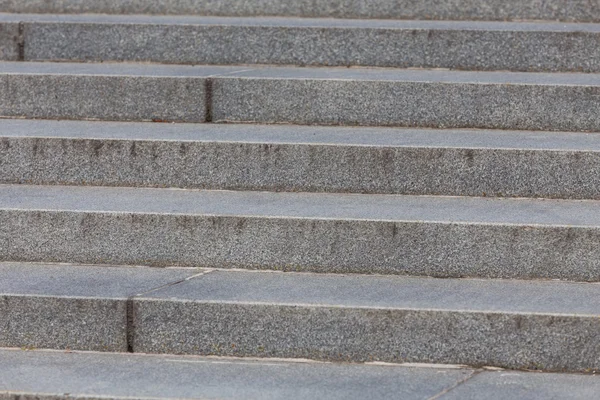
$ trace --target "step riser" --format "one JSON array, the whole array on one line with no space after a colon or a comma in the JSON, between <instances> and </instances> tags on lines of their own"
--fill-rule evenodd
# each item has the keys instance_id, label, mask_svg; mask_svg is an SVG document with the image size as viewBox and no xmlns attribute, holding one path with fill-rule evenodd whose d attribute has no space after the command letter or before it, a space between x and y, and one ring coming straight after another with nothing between
<instances>
[{"instance_id":1,"label":"step riser","mask_svg":"<svg viewBox=\"0 0 600 400\"><path fill-rule=\"evenodd\" d=\"M0 0L0 12L47 13L169 14L183 14L249 16L274 15L310 17L357 18L435 19L499 20L522 19L559 20L570 21L600 21L600 6L596 1L580 0L573 0L566 2L562 0L527 1L519 0L457 0L451 1L429 0L422 1L406 0L380 0L367 2L359 0L346 0L333 3L328 0L292 0L288 1L274 0L266 0L249 2L241 0L202 1L186 0L95 0L65 0L58 2L52 2L45 0Z\"/></svg>"},{"instance_id":2,"label":"step riser","mask_svg":"<svg viewBox=\"0 0 600 400\"><path fill-rule=\"evenodd\" d=\"M17 61L22 60L23 54L22 41L21 33L18 22L2 22L0 25L0 60L7 61Z\"/></svg>"},{"instance_id":3,"label":"step riser","mask_svg":"<svg viewBox=\"0 0 600 400\"><path fill-rule=\"evenodd\" d=\"M175 265L198 267L243 268L346 273L410 274L441 277L540 278L586 281L600 281L600 230L594 228L488 224L482 223L462 224L298 218L214 216L160 214L2 210L0 216L0 260L70 262L164 266Z\"/></svg>"},{"instance_id":4,"label":"step riser","mask_svg":"<svg viewBox=\"0 0 600 400\"><path fill-rule=\"evenodd\" d=\"M226 304L202 304L178 302L142 300L134 304L137 326L134 337L134 348L143 353L160 353L193 354L304 358L332 361L360 361L449 363L479 366L543 369L549 371L581 371L598 367L599 349L597 335L600 323L597 318L577 318L535 315L507 315L488 313L462 313L425 311L328 308L316 307ZM577 337L576 343L562 337ZM141 321L156 321L152 325Z\"/></svg>"},{"instance_id":5,"label":"step riser","mask_svg":"<svg viewBox=\"0 0 600 400\"><path fill-rule=\"evenodd\" d=\"M209 26L177 25L60 23L24 22L24 59L30 61L140 61L183 64L277 64L331 66L354 66L443 68L481 70L546 71L600 72L600 32L540 32L511 30L503 31L433 29L425 27L417 29L390 29L305 27ZM9 59L15 59L15 55L8 53Z\"/></svg>"},{"instance_id":6,"label":"step riser","mask_svg":"<svg viewBox=\"0 0 600 400\"><path fill-rule=\"evenodd\" d=\"M3 318L0 322L0 347L15 347L105 351L126 352L128 348L127 343L127 328L126 299L94 299L59 297L45 296L41 297L33 296L16 296L0 294L0 314Z\"/></svg>"},{"instance_id":7,"label":"step riser","mask_svg":"<svg viewBox=\"0 0 600 400\"><path fill-rule=\"evenodd\" d=\"M201 122L209 118L216 122L239 122L434 127L439 128L473 128L580 131L600 131L600 114L591 111L600 109L600 87L594 86L521 84L517 85L437 82L412 82L357 80L291 79L267 79L256 77L214 77L209 80L199 77L147 77L96 75L24 75L2 74L0 78L0 116L37 118ZM207 93L206 86L213 88Z\"/></svg>"},{"instance_id":8,"label":"step riser","mask_svg":"<svg viewBox=\"0 0 600 400\"><path fill-rule=\"evenodd\" d=\"M346 125L405 126L445 128L478 128L536 130L600 131L600 114L591 110L600 110L600 88L591 86L563 86L455 83L331 80L236 78L214 79L213 86L213 121Z\"/></svg>"},{"instance_id":9,"label":"step riser","mask_svg":"<svg viewBox=\"0 0 600 400\"><path fill-rule=\"evenodd\" d=\"M184 302L165 300L132 300L132 323L128 328L124 300L3 296L3 322L11 328L3 330L0 346L12 347L107 351L127 351L126 331L132 331L131 351L144 353L303 358L327 361L367 361L444 363L515 368L542 369L548 371L583 371L600 368L598 361L600 357L597 335L600 325L598 318L542 315L529 315L469 312L423 311L302 306Z\"/></svg>"},{"instance_id":10,"label":"step riser","mask_svg":"<svg viewBox=\"0 0 600 400\"><path fill-rule=\"evenodd\" d=\"M70 119L131 120L163 120L189 122L203 122L205 118L205 79L190 77L186 78L84 75L0 75L0 115L16 117Z\"/></svg>"},{"instance_id":11,"label":"step riser","mask_svg":"<svg viewBox=\"0 0 600 400\"><path fill-rule=\"evenodd\" d=\"M0 137L0 183L57 184L199 188L208 189L373 193L467 196L532 197L584 199L600 199L600 153L580 151L521 150L350 146L324 145L196 142L92 139Z\"/></svg>"}]
</instances>

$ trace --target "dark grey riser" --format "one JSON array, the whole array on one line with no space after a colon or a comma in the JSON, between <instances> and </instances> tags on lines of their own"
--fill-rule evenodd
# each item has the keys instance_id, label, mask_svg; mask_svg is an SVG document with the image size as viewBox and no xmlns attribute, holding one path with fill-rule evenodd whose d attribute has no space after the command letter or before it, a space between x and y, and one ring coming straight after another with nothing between
<instances>
[{"instance_id":1,"label":"dark grey riser","mask_svg":"<svg viewBox=\"0 0 600 400\"><path fill-rule=\"evenodd\" d=\"M304 124L394 126L582 131L600 131L600 74L559 74L379 69L312 68L257 68L225 66L176 66L129 64L6 63L0 63L0 116L60 119L91 119L137 121L296 123Z\"/></svg>"},{"instance_id":2,"label":"dark grey riser","mask_svg":"<svg viewBox=\"0 0 600 400\"><path fill-rule=\"evenodd\" d=\"M0 121L0 183L56 184L114 186L170 187L212 189L406 194L427 195L564 198L569 199L600 199L600 135L591 133L512 131L400 129L390 128L330 127L312 127L285 125L189 124L128 123L6 119Z\"/></svg>"},{"instance_id":3,"label":"dark grey riser","mask_svg":"<svg viewBox=\"0 0 600 400\"><path fill-rule=\"evenodd\" d=\"M35 265L2 263L0 267L4 278L1 283L3 326L0 346L133 352L233 356L303 358L328 361L367 361L444 363L558 371L588 371L599 368L600 344L597 333L600 328L598 285L555 282L495 281L369 276L344 276L258 272L70 266ZM95 288L86 289L92 281Z\"/></svg>"},{"instance_id":4,"label":"dark grey riser","mask_svg":"<svg viewBox=\"0 0 600 400\"><path fill-rule=\"evenodd\" d=\"M84 187L4 185L0 187L0 260L129 264L170 265L350 273L410 274L442 277L537 278L600 281L600 206L597 201L544 200L378 195L243 192Z\"/></svg>"},{"instance_id":5,"label":"dark grey riser","mask_svg":"<svg viewBox=\"0 0 600 400\"><path fill-rule=\"evenodd\" d=\"M45 61L120 61L186 64L276 64L322 66L363 66L413 68L444 68L468 70L486 70L600 72L600 25L586 24L538 23L391 21L267 18L109 16L76 16L0 15L0 21L7 33L3 38L5 51L1 53L6 60ZM21 49L14 45L19 21L23 21L21 27Z\"/></svg>"}]
</instances>

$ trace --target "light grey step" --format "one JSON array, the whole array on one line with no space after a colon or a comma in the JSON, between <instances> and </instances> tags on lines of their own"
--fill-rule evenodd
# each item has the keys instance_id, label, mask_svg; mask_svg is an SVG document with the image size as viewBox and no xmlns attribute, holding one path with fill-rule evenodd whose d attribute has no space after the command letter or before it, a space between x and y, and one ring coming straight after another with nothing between
<instances>
[{"instance_id":1,"label":"light grey step","mask_svg":"<svg viewBox=\"0 0 600 400\"><path fill-rule=\"evenodd\" d=\"M540 130L600 131L600 74L559 74L422 70L321 68L296 68L275 67L256 69L213 80L212 85L212 121L235 121L275 123L407 126L448 128L478 128Z\"/></svg>"},{"instance_id":2,"label":"light grey step","mask_svg":"<svg viewBox=\"0 0 600 400\"><path fill-rule=\"evenodd\" d=\"M206 77L247 69L242 67L215 67L169 66L138 64L89 64L0 62L0 116L65 119L139 120L203 122L206 118L207 102Z\"/></svg>"},{"instance_id":3,"label":"light grey step","mask_svg":"<svg viewBox=\"0 0 600 400\"><path fill-rule=\"evenodd\" d=\"M9 400L35 397L39 399L106 398L117 399L213 399L308 399L386 399L400 397L404 399L425 399L437 395L459 383L473 374L474 370L436 367L419 367L296 362L292 360L247 360L231 358L165 356L74 352L0 350L0 370L3 378L0 382L0 398ZM560 375L558 381L570 387L578 383L588 383L595 388L594 380L570 375ZM528 381L537 381L533 374L520 374ZM579 388L574 393L586 393L586 389Z\"/></svg>"},{"instance_id":4,"label":"light grey step","mask_svg":"<svg viewBox=\"0 0 600 400\"><path fill-rule=\"evenodd\" d=\"M449 130L268 125L212 124L175 124L26 120L0 120L0 182L9 183L168 187L247 190L382 193L442 195L600 199L600 134L594 133L477 130Z\"/></svg>"},{"instance_id":5,"label":"light grey step","mask_svg":"<svg viewBox=\"0 0 600 400\"><path fill-rule=\"evenodd\" d=\"M474 376L464 384L458 386L440 398L446 400L508 400L520 398L537 400L556 398L557 399L592 399L597 395L600 383L598 376L556 374L522 373L503 371L490 373L486 372Z\"/></svg>"},{"instance_id":6,"label":"light grey step","mask_svg":"<svg viewBox=\"0 0 600 400\"><path fill-rule=\"evenodd\" d=\"M600 281L600 203L596 201L504 199L456 197L251 192L59 186L0 185L0 256L2 260L195 266L208 267L297 270L302 271L432 275L440 277L495 277L550 278L590 281Z\"/></svg>"},{"instance_id":7,"label":"light grey step","mask_svg":"<svg viewBox=\"0 0 600 400\"><path fill-rule=\"evenodd\" d=\"M550 371L591 371L600 368L600 285L549 281L468 280L359 275L350 276L270 272L182 269L158 270L173 283L149 291L150 283L158 286L160 280L146 276L154 269L136 268L0 263L3 324L1 346L86 350L90 348L98 350L100 341L121 343L126 336L128 349L133 352L254 357L278 357L336 361L419 362L538 369ZM106 351L123 351L123 345L114 344L100 349ZM123 308L124 286L131 295ZM88 288L99 277L96 287Z\"/></svg>"},{"instance_id":8,"label":"light grey step","mask_svg":"<svg viewBox=\"0 0 600 400\"><path fill-rule=\"evenodd\" d=\"M247 18L79 15L40 15L0 14L0 23L22 22L22 58L28 61L138 61L183 64L277 64L335 66L357 66L442 68L480 70L600 72L600 24L415 21L347 20L264 17ZM6 37L6 47L10 48L14 37ZM14 55L7 52L9 59L14 59Z\"/></svg>"},{"instance_id":9,"label":"light grey step","mask_svg":"<svg viewBox=\"0 0 600 400\"><path fill-rule=\"evenodd\" d=\"M52 1L42 0L0 0L0 12L48 13L98 13L121 14L184 14L247 16L274 15L308 17L359 18L434 19L500 20L529 19L578 21L600 21L600 6L596 0L423 0L418 1L410 0L346 0L334 2L327 0L261 0L257 1L233 0L206 1L188 0L59 0Z\"/></svg>"},{"instance_id":10,"label":"light grey step","mask_svg":"<svg viewBox=\"0 0 600 400\"><path fill-rule=\"evenodd\" d=\"M406 399L449 399L453 398L502 399L524 398L545 400L550 398L571 399L593 398L600 388L599 377L573 374L555 374L442 368L442 366L364 365L297 362L277 359L253 360L220 357L193 357L75 352L5 350L0 350L0 368L3 378L0 388L1 398L13 400L34 397L40 399L63 399L100 397L117 399L166 398L275 399L362 399L366 398L379 399L399 398Z\"/></svg>"},{"instance_id":11,"label":"light grey step","mask_svg":"<svg viewBox=\"0 0 600 400\"><path fill-rule=\"evenodd\" d=\"M199 67L132 64L5 63L0 63L0 116L69 119L142 120L194 122L202 121L316 124L515 129L535 130L600 131L600 74L475 72L427 70L320 68L204 66Z\"/></svg>"},{"instance_id":12,"label":"light grey step","mask_svg":"<svg viewBox=\"0 0 600 400\"><path fill-rule=\"evenodd\" d=\"M0 263L0 316L0 346L10 347L80 349L99 351L128 351L129 331L127 319L129 298L190 277L202 271L191 269L133 267L125 268L103 266Z\"/></svg>"}]
</instances>

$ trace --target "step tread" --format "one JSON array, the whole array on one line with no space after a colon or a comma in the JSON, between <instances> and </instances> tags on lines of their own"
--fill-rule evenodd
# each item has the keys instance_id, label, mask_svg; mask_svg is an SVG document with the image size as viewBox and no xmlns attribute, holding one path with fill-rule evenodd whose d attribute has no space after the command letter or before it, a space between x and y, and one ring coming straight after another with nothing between
<instances>
[{"instance_id":1,"label":"step tread","mask_svg":"<svg viewBox=\"0 0 600 400\"><path fill-rule=\"evenodd\" d=\"M501 224L597 227L600 223L600 201L585 200L518 199L430 196L304 193L169 189L57 186L7 184L0 186L0 209L92 212L230 216L359 220L405 221L445 223Z\"/></svg>"},{"instance_id":2,"label":"step tread","mask_svg":"<svg viewBox=\"0 0 600 400\"><path fill-rule=\"evenodd\" d=\"M340 127L284 125L224 124L192 124L186 123L168 124L125 122L0 119L0 138L38 138L159 141L194 142L214 142L280 144L331 145L350 146L441 148L538 150L561 151L576 151L595 152L600 151L600 133L524 131L437 129L412 128Z\"/></svg>"},{"instance_id":3,"label":"step tread","mask_svg":"<svg viewBox=\"0 0 600 400\"><path fill-rule=\"evenodd\" d=\"M131 0L127 2L108 0L91 2L79 0L65 0L58 3L41 0L32 0L25 2L18 0L3 0L0 10L8 12L78 13L87 12L126 14L194 14L217 15L274 15L314 17L365 18L381 18L456 19L492 19L496 20L515 19L582 20L589 21L598 20L598 7L595 3L583 0L567 2L563 0L530 1L514 0L467 0L448 2L433 0L416 2L411 0L399 1L381 0L369 2L348 0L338 2L306 0L286 1L274 0L249 3L238 0L228 0L206 3L193 1L169 0L148 1Z\"/></svg>"},{"instance_id":4,"label":"step tread","mask_svg":"<svg viewBox=\"0 0 600 400\"><path fill-rule=\"evenodd\" d=\"M55 23L127 24L162 25L205 25L296 28L297 27L383 29L469 30L492 31L556 32L600 32L600 23L585 23L540 21L536 22L526 21L513 22L499 21L456 21L434 20L405 20L310 18L265 16L243 17L211 16L195 16L135 15L83 14L24 14L0 13L0 22Z\"/></svg>"},{"instance_id":5,"label":"step tread","mask_svg":"<svg viewBox=\"0 0 600 400\"><path fill-rule=\"evenodd\" d=\"M272 272L240 271L211 271L197 278L147 294L143 298L170 300L187 300L201 302L212 302L317 306L359 308L420 309L469 312L538 313L580 315L600 315L600 285L594 284L550 281L531 281L444 279L392 276L345 276Z\"/></svg>"},{"instance_id":6,"label":"step tread","mask_svg":"<svg viewBox=\"0 0 600 400\"><path fill-rule=\"evenodd\" d=\"M195 65L197 66L148 64L144 63L80 63L58 62L0 62L0 74L23 75L116 75L186 77L199 77L265 79L324 80L353 80L405 82L454 83L492 84L594 86L600 85L600 73L561 73L482 71L465 71L430 69L367 68L319 67L231 66Z\"/></svg>"},{"instance_id":7,"label":"step tread","mask_svg":"<svg viewBox=\"0 0 600 400\"><path fill-rule=\"evenodd\" d=\"M292 360L271 359L261 360L218 357L191 357L129 354L43 351L27 351L7 349L0 349L0 373L3 377L0 387L0 392L41 394L41 399L51 395L62 397L96 396L109 398L202 398L239 399L257 398L264 399L309 399L320 398L337 399L388 398L398 396L405 398L428 398L451 387L472 373L470 369L427 368L307 362L296 362Z\"/></svg>"},{"instance_id":8,"label":"step tread","mask_svg":"<svg viewBox=\"0 0 600 400\"><path fill-rule=\"evenodd\" d=\"M340 275L259 271L183 269L160 269L145 267L91 266L1 262L0 271L4 278L0 284L0 293L7 295L101 298L119 298L133 296L139 301L158 300L169 302L176 301L190 301L202 303L241 304L265 304L281 306L362 308L409 310L435 310L439 311L567 315L572 316L600 316L600 284L553 281L454 279L440 279L424 277L362 275Z\"/></svg>"},{"instance_id":9,"label":"step tread","mask_svg":"<svg viewBox=\"0 0 600 400\"><path fill-rule=\"evenodd\" d=\"M240 66L221 66L203 65L199 66L179 65L167 65L143 63L80 63L46 62L0 62L0 74L15 75L70 75L79 76L83 75L102 76L129 76L152 77L207 77L228 74L249 69L248 67Z\"/></svg>"},{"instance_id":10,"label":"step tread","mask_svg":"<svg viewBox=\"0 0 600 400\"><path fill-rule=\"evenodd\" d=\"M550 374L497 371L480 371L473 376L474 370L466 368L450 368L434 365L386 365L303 362L281 359L266 359L262 360L225 357L212 357L52 351L43 350L27 351L12 349L0 349L0 372L3 377L0 387L0 391L15 395L29 394L41 399L52 396L62 398L98 396L104 398L209 398L246 399L250 398L273 399L312 399L317 398L340 399L360 399L364 398L383 399L394 397L409 399L431 398L459 386L438 398L497 398L501 395L509 397L546 398L551 395L564 399L593 397L600 388L598 377L572 374Z\"/></svg>"},{"instance_id":11,"label":"step tread","mask_svg":"<svg viewBox=\"0 0 600 400\"><path fill-rule=\"evenodd\" d=\"M125 298L147 292L156 288L184 280L203 271L190 268L167 268L125 267L73 264L22 263L14 262L0 262L0 293L18 295L34 295L98 298Z\"/></svg>"}]
</instances>

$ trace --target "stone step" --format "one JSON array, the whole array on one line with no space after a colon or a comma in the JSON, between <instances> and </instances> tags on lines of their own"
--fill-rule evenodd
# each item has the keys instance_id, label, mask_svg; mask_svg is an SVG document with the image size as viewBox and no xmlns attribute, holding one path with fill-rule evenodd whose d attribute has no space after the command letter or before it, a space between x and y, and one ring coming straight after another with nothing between
<instances>
[{"instance_id":1,"label":"stone step","mask_svg":"<svg viewBox=\"0 0 600 400\"><path fill-rule=\"evenodd\" d=\"M405 128L329 127L281 125L217 124L174 124L0 119L0 183L59 184L80 185L170 187L210 189L335 192L431 195L568 198L575 199L600 199L600 133L476 130L440 130Z\"/></svg>"},{"instance_id":2,"label":"stone step","mask_svg":"<svg viewBox=\"0 0 600 400\"><path fill-rule=\"evenodd\" d=\"M3 57L8 60L45 61L135 61L181 64L277 64L331 66L355 66L441 68L477 70L549 71L600 72L600 24L524 23L454 21L403 21L311 19L272 17L238 18L218 17L188 17L93 15L58 15L0 14L0 26L5 26ZM21 49L15 41L20 36Z\"/></svg>"},{"instance_id":3,"label":"stone step","mask_svg":"<svg viewBox=\"0 0 600 400\"><path fill-rule=\"evenodd\" d=\"M192 266L353 273L410 274L442 277L543 278L594 281L600 281L600 202L589 200L550 200L350 194L250 192L163 189L58 186L0 185L0 260Z\"/></svg>"},{"instance_id":4,"label":"stone step","mask_svg":"<svg viewBox=\"0 0 600 400\"><path fill-rule=\"evenodd\" d=\"M240 122L469 128L582 131L600 131L600 74L556 73L480 72L399 69L191 66L132 64L107 64L2 62L0 66L0 116L63 119L142 120L190 122Z\"/></svg>"},{"instance_id":5,"label":"stone step","mask_svg":"<svg viewBox=\"0 0 600 400\"><path fill-rule=\"evenodd\" d=\"M5 350L0 350L0 395L9 400L36 398L40 400L105 398L126 400L139 399L263 399L268 400L307 399L387 399L399 397L410 400L430 398L450 389L476 373L486 378L468 389L473 390L491 380L495 381L500 376L499 372L485 372L464 368L445 368L441 366L408 366L339 364L276 359L259 360L224 357L193 357L107 353ZM563 390L541 378L548 374L518 373L518 381L513 377L510 384L512 391L520 390L523 384L535 384L535 391L546 387L554 393L575 393L582 395L596 387L595 378L576 375L556 374L557 383L564 385ZM491 395L495 391L488 389Z\"/></svg>"},{"instance_id":6,"label":"stone step","mask_svg":"<svg viewBox=\"0 0 600 400\"><path fill-rule=\"evenodd\" d=\"M593 21L600 22L600 4L595 0L421 0L344 0L333 2L329 0L263 0L259 1L233 0L204 1L190 0L63 0L59 1L37 0L0 0L0 12L33 13L95 13L118 14L184 14L243 16L259 16L266 15L308 17L349 18L368 18L478 20L516 20L525 19L577 21Z\"/></svg>"},{"instance_id":7,"label":"stone step","mask_svg":"<svg viewBox=\"0 0 600 400\"><path fill-rule=\"evenodd\" d=\"M0 346L10 347L139 352L143 353L298 358L329 361L442 363L527 369L592 372L600 367L600 285L554 281L531 281L448 279L363 275L348 276L296 273L186 269L163 269L96 266L0 263L3 325Z\"/></svg>"},{"instance_id":8,"label":"stone step","mask_svg":"<svg viewBox=\"0 0 600 400\"><path fill-rule=\"evenodd\" d=\"M341 399L379 399L400 398L408 400L417 399L488 399L511 398L544 399L550 398L571 399L593 398L600 390L600 379L592 375L496 371L436 365L392 365L304 362L288 359L244 359L228 357L211 357L51 351L46 350L30 351L11 349L0 349L0 369L3 379L0 383L0 391L6 399L36 398L41 400L83 398L139 399L206 398L233 399Z\"/></svg>"}]
</instances>

